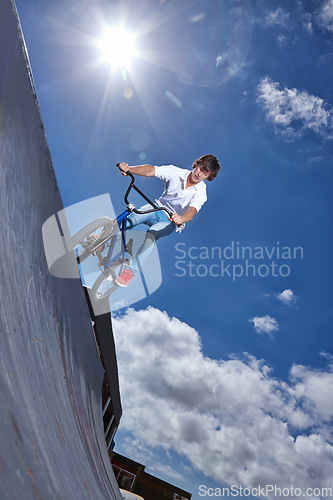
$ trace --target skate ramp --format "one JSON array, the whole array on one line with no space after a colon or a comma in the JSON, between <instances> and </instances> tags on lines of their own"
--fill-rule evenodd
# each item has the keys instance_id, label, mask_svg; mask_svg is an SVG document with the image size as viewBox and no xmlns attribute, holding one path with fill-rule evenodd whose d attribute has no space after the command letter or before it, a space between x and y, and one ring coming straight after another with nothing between
<instances>
[{"instance_id":1,"label":"skate ramp","mask_svg":"<svg viewBox=\"0 0 333 500\"><path fill-rule=\"evenodd\" d=\"M0 415L1 419L0 474L0 500L19 499L122 499L109 460L104 436L101 406L103 371L97 350L87 303L79 280L54 278L49 272L44 254L41 229L45 220L63 208L52 164L15 6L10 0L0 0L0 216L1 220L0 289Z\"/></svg>"}]
</instances>

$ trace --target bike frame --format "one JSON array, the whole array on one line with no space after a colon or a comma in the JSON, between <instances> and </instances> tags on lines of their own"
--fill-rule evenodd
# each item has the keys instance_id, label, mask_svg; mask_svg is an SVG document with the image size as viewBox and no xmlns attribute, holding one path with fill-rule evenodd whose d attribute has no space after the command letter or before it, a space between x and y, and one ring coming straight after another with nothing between
<instances>
[{"instance_id":1,"label":"bike frame","mask_svg":"<svg viewBox=\"0 0 333 500\"><path fill-rule=\"evenodd\" d=\"M122 250L114 256L113 255L114 250L117 240L118 233L112 236L112 240L106 257L103 263L105 268L109 268L116 260L122 257L121 268L121 272L122 272L125 259L126 249L126 235L127 217L132 213L128 210L126 210L116 218L121 232L122 246Z\"/></svg>"},{"instance_id":2,"label":"bike frame","mask_svg":"<svg viewBox=\"0 0 333 500\"><path fill-rule=\"evenodd\" d=\"M126 237L127 221L128 216L133 212L140 214L149 213L164 210L171 217L172 213L164 207L158 207L136 186L134 176L131 172L126 173L131 179L130 184L125 194L124 200L128 208L117 217L118 226L121 232L122 248L120 252L113 256L114 249L117 241L118 232L110 238L112 239L107 255L103 260L102 263L104 267L104 274L109 269L114 262L121 258L120 264L121 268L119 274L123 271L127 249ZM128 201L129 192L133 189L152 206L152 209L143 211L137 210L134 205Z\"/></svg>"}]
</instances>

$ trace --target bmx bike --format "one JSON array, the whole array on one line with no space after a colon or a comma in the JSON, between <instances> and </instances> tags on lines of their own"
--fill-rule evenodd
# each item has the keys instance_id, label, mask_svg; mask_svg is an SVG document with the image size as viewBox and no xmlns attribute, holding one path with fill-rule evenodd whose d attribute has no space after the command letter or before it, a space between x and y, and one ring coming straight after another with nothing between
<instances>
[{"instance_id":1,"label":"bmx bike","mask_svg":"<svg viewBox=\"0 0 333 500\"><path fill-rule=\"evenodd\" d=\"M95 220L86 225L73 235L72 242L78 265L80 264L91 255L98 259L98 266L101 272L92 287L92 296L95 301L101 301L105 299L115 292L119 286L116 282L116 278L123 272L124 267L129 261L129 256L132 256L133 246L133 238L127 239L127 220L129 215L133 212L139 214L144 214L164 210L170 218L172 215L171 211L164 207L159 207L148 198L135 184L134 175L130 172L127 173L131 180L124 197L126 208L115 220L108 217L102 217ZM148 210L141 211L136 209L134 204L128 201L129 194L133 188L152 208ZM116 251L116 245L119 241L120 237L120 251ZM115 165L119 168L119 162ZM102 252L107 254L103 257Z\"/></svg>"}]
</instances>

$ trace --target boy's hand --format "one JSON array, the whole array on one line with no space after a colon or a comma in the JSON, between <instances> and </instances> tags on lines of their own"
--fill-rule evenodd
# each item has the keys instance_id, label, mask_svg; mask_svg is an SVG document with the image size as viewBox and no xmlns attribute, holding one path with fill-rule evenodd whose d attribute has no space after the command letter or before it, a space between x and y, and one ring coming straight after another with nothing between
<instances>
[{"instance_id":1,"label":"boy's hand","mask_svg":"<svg viewBox=\"0 0 333 500\"><path fill-rule=\"evenodd\" d=\"M128 164L123 162L119 164L118 167L121 172L123 176L127 176L127 172L128 172L130 168Z\"/></svg>"},{"instance_id":2,"label":"boy's hand","mask_svg":"<svg viewBox=\"0 0 333 500\"><path fill-rule=\"evenodd\" d=\"M176 213L174 213L170 218L170 220L178 226L183 224L183 221L181 216Z\"/></svg>"}]
</instances>

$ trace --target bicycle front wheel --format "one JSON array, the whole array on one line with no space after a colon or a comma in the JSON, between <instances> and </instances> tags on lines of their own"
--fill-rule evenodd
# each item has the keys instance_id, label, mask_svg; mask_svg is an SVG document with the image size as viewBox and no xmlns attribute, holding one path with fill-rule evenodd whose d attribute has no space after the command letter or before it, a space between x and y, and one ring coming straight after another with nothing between
<instances>
[{"instance_id":1,"label":"bicycle front wheel","mask_svg":"<svg viewBox=\"0 0 333 500\"><path fill-rule=\"evenodd\" d=\"M72 236L72 242L75 254L79 263L82 262L101 246L114 232L118 230L118 225L117 220L106 217L102 217L93 221L85 226Z\"/></svg>"},{"instance_id":2,"label":"bicycle front wheel","mask_svg":"<svg viewBox=\"0 0 333 500\"><path fill-rule=\"evenodd\" d=\"M109 275L107 276L103 273L98 277L94 284L92 288L92 293L94 300L99 301L103 300L110 296L114 292L118 289L118 285L114 282L115 275L113 276L110 271Z\"/></svg>"}]
</instances>

